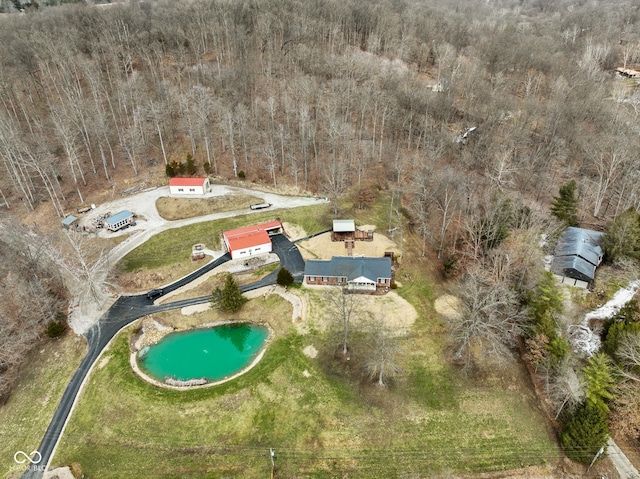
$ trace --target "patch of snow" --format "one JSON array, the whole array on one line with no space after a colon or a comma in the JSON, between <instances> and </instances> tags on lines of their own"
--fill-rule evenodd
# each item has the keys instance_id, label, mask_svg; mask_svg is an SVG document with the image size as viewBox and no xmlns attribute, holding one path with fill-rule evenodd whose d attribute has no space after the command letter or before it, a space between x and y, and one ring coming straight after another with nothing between
<instances>
[{"instance_id":1,"label":"patch of snow","mask_svg":"<svg viewBox=\"0 0 640 479\"><path fill-rule=\"evenodd\" d=\"M622 306L629 302L640 288L640 279L632 282L625 288L618 290L611 299L606 304L595 310L585 315L585 321L589 321L591 319L605 319L609 318L618 312Z\"/></svg>"},{"instance_id":2,"label":"patch of snow","mask_svg":"<svg viewBox=\"0 0 640 479\"><path fill-rule=\"evenodd\" d=\"M628 284L627 287L618 290L610 300L602 306L586 314L581 324L569 327L569 339L575 351L584 353L589 357L596 353L601 347L601 342L599 334L594 333L590 326L591 320L604 320L609 318L616 314L621 308L632 299L640 288L640 280L636 280Z\"/></svg>"},{"instance_id":3,"label":"patch of snow","mask_svg":"<svg viewBox=\"0 0 640 479\"><path fill-rule=\"evenodd\" d=\"M548 241L548 236L546 233L542 233L540 236L540 240L538 244L539 248L543 248L547 245Z\"/></svg>"},{"instance_id":4,"label":"patch of snow","mask_svg":"<svg viewBox=\"0 0 640 479\"><path fill-rule=\"evenodd\" d=\"M596 353L601 348L601 343L599 335L593 332L590 327L583 324L579 325L573 325L569 327L569 340L572 345L575 352L585 354L589 357Z\"/></svg>"}]
</instances>

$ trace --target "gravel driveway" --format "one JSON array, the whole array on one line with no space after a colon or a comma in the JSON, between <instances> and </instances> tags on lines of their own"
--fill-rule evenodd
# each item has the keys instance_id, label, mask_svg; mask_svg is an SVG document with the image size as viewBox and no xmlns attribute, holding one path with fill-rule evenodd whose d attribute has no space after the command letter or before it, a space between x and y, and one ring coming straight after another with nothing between
<instances>
[{"instance_id":1,"label":"gravel driveway","mask_svg":"<svg viewBox=\"0 0 640 479\"><path fill-rule=\"evenodd\" d=\"M164 196L170 196L168 185L143 191L137 194L121 198L99 205L84 217L83 221L87 222L96 217L110 212L114 214L125 209L129 210L137 216L136 225L117 232L110 232L103 229L98 231L98 237L115 237L123 235L131 235L125 240L108 252L110 265L114 265L130 252L160 232L196 223L260 212L265 210L254 211L247 207L241 210L229 211L180 220L168 221L161 217L156 208L157 199ZM208 194L197 198L207 198L240 194L259 196L263 198L264 202L273 204L270 210L325 204L325 200L321 198L296 196L288 196L229 186L213 184ZM111 304L93 305L83 304L82 309L76 308L71 312L69 323L76 334L83 334L94 324Z\"/></svg>"}]
</instances>

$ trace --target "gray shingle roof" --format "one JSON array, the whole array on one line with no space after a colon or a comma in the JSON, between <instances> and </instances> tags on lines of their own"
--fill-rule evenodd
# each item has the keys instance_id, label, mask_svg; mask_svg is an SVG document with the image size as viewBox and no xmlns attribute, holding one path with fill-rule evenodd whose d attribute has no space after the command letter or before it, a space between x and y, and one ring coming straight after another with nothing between
<instances>
[{"instance_id":1,"label":"gray shingle roof","mask_svg":"<svg viewBox=\"0 0 640 479\"><path fill-rule=\"evenodd\" d=\"M342 276L347 277L347 281L351 281L359 277L363 276L375 282L379 278L391 278L391 258L387 257L363 257L335 256L330 260L308 260L305 265L304 276Z\"/></svg>"}]
</instances>

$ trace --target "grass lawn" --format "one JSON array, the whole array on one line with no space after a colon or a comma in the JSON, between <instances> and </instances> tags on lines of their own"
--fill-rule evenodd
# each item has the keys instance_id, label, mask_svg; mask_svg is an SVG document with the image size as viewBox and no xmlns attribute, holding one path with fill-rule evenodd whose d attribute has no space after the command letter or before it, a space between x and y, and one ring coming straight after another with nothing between
<instances>
[{"instance_id":1,"label":"grass lawn","mask_svg":"<svg viewBox=\"0 0 640 479\"><path fill-rule=\"evenodd\" d=\"M458 375L457 371L444 365L431 348L421 348L421 339L429 329L423 316L416 335L402 340L404 372L392 388L381 389L356 375L344 374L345 364L335 364L325 337L318 334L298 335L291 324L290 306L277 296L251 300L245 314L268 322L277 335L259 364L240 378L213 388L179 392L158 389L135 377L128 362L128 329L119 335L105 355L107 363L96 369L69 424L54 460L54 465L80 463L87 477L268 477L271 467L269 448L276 450L277 477L340 477L377 478L448 471L469 472L517 468L522 464L538 464L559 455L529 390L498 378L479 385ZM316 358L307 357L302 350L312 344L321 352Z\"/></svg>"},{"instance_id":2,"label":"grass lawn","mask_svg":"<svg viewBox=\"0 0 640 479\"><path fill-rule=\"evenodd\" d=\"M293 223L302 226L309 235L330 228L331 224L328 205L317 205L290 209L275 210L196 224L176 229L168 230L158 234L124 257L118 264L119 271L124 273L139 270L147 270L173 266L178 263L189 260L192 244L203 243L212 250L221 249L221 235L223 231L248 225L271 220L278 216L283 222ZM193 263L193 270L202 264Z\"/></svg>"},{"instance_id":3,"label":"grass lawn","mask_svg":"<svg viewBox=\"0 0 640 479\"><path fill-rule=\"evenodd\" d=\"M16 464L13 459L15 452L19 450L29 453L37 448L51 419L63 392L86 351L86 343L83 338L70 334L58 340L48 341L31 352L25 360L20 377L7 403L0 407L0 470L0 477L6 477L10 472L16 472Z\"/></svg>"},{"instance_id":4,"label":"grass lawn","mask_svg":"<svg viewBox=\"0 0 640 479\"><path fill-rule=\"evenodd\" d=\"M216 387L180 392L164 390L145 383L132 372L128 359L130 329L119 334L93 373L53 460L54 465L79 463L88 479L106 477L203 477L264 478L271 473L270 447L275 450L276 477L320 478L347 477L369 478L392 477L423 477L450 471L460 474L513 469L555 461L560 453L520 365L514 361L510 369L496 370L474 379L463 376L444 359L445 327L433 311L433 266L409 249L420 249L411 238L405 238L405 257L397 274L402 286L396 291L416 309L418 316L408 336L396 339L403 352L400 358L401 373L388 388L378 388L362 373L368 350L365 337L356 330L351 336L352 354L349 362L336 358L332 333L313 325L321 316L321 295L316 291L301 289L309 304L307 334L301 335L291 322L291 306L277 295L252 299L235 317L268 323L276 334L260 363L241 377ZM329 205L256 214L192 226L158 235L126 257L121 270L167 268L178 263L187 245L202 242L211 248L219 247L220 231L278 217L283 221L303 227L308 234L330 228ZM177 312L165 313L158 319L187 327L226 318L213 310L181 319ZM357 223L385 224L388 209L378 202ZM312 345L319 353L313 359L302 352Z\"/></svg>"}]
</instances>

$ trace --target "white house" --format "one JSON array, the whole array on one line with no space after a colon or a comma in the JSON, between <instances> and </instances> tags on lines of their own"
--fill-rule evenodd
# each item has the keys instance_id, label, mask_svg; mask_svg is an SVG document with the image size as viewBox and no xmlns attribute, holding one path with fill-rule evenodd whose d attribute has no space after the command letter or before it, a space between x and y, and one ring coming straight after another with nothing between
<instances>
[{"instance_id":1,"label":"white house","mask_svg":"<svg viewBox=\"0 0 640 479\"><path fill-rule=\"evenodd\" d=\"M223 237L224 243L231 256L232 259L245 258L272 252L272 245L270 235L276 234L282 232L282 225L279 220L270 222L236 229L223 232Z\"/></svg>"},{"instance_id":2,"label":"white house","mask_svg":"<svg viewBox=\"0 0 640 479\"><path fill-rule=\"evenodd\" d=\"M123 210L105 219L103 224L105 228L111 231L116 231L129 226L134 223L134 219L133 214L128 210Z\"/></svg>"},{"instance_id":3,"label":"white house","mask_svg":"<svg viewBox=\"0 0 640 479\"><path fill-rule=\"evenodd\" d=\"M169 184L170 195L203 195L210 190L211 185L210 184L209 178L199 177L195 178L187 177L189 178L175 177L170 179Z\"/></svg>"}]
</instances>

